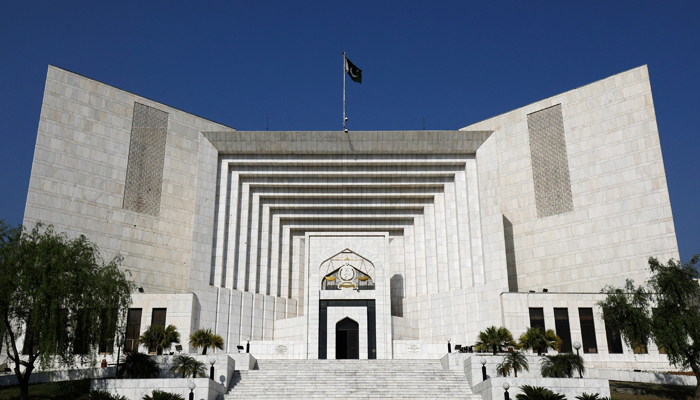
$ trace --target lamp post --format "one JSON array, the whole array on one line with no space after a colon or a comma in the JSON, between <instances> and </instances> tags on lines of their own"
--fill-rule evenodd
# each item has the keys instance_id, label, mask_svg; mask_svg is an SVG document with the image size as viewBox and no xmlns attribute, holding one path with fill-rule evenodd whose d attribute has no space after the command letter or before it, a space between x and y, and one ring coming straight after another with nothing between
<instances>
[{"instance_id":1,"label":"lamp post","mask_svg":"<svg viewBox=\"0 0 700 400\"><path fill-rule=\"evenodd\" d=\"M250 340L252 339L248 338L247 337L246 353L250 353Z\"/></svg>"},{"instance_id":2,"label":"lamp post","mask_svg":"<svg viewBox=\"0 0 700 400\"><path fill-rule=\"evenodd\" d=\"M582 346L580 342L576 341L573 343L573 347L576 349L577 355L577 356L581 356L579 354L579 350ZM579 371L579 377L582 378L582 374L580 370Z\"/></svg>"},{"instance_id":3,"label":"lamp post","mask_svg":"<svg viewBox=\"0 0 700 400\"><path fill-rule=\"evenodd\" d=\"M483 381L487 380L486 366L484 365L488 362L487 361L486 359L482 357L480 361L482 365L482 373Z\"/></svg>"},{"instance_id":4,"label":"lamp post","mask_svg":"<svg viewBox=\"0 0 700 400\"><path fill-rule=\"evenodd\" d=\"M190 381L188 385L189 389L190 389L189 400L194 400L194 395L193 390L195 389L196 385L193 381Z\"/></svg>"},{"instance_id":5,"label":"lamp post","mask_svg":"<svg viewBox=\"0 0 700 400\"><path fill-rule=\"evenodd\" d=\"M125 340L125 332L118 330L117 333L116 338L116 342L118 350L116 366L115 375L115 377L119 377L120 357L120 352Z\"/></svg>"},{"instance_id":6,"label":"lamp post","mask_svg":"<svg viewBox=\"0 0 700 400\"><path fill-rule=\"evenodd\" d=\"M452 339L448 338L447 339L448 344L447 345L448 349L448 353L451 353L451 340Z\"/></svg>"},{"instance_id":7,"label":"lamp post","mask_svg":"<svg viewBox=\"0 0 700 400\"><path fill-rule=\"evenodd\" d=\"M508 390L510 387L509 383L508 382L504 382L502 386L505 392L504 393L504 399L506 400L510 400Z\"/></svg>"},{"instance_id":8,"label":"lamp post","mask_svg":"<svg viewBox=\"0 0 700 400\"><path fill-rule=\"evenodd\" d=\"M216 363L216 359L215 357L211 357L209 360L210 365L211 363L210 372L210 378L213 382L214 378L214 372L215 374L214 364Z\"/></svg>"}]
</instances>

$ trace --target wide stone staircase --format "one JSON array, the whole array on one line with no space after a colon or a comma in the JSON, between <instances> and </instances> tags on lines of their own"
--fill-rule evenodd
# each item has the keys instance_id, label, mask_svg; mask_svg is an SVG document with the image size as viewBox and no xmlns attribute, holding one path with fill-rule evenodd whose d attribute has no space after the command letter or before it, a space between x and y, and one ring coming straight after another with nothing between
<instances>
[{"instance_id":1,"label":"wide stone staircase","mask_svg":"<svg viewBox=\"0 0 700 400\"><path fill-rule=\"evenodd\" d=\"M246 371L236 371L225 399L365 399L481 399L481 395L474 395L463 371L445 370L439 360L257 360L257 369Z\"/></svg>"}]
</instances>

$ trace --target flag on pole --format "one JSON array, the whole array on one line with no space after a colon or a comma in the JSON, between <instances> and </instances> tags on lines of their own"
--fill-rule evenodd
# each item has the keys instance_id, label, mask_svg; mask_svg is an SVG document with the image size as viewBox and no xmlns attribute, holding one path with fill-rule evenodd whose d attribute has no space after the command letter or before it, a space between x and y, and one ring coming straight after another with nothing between
<instances>
[{"instance_id":1,"label":"flag on pole","mask_svg":"<svg viewBox=\"0 0 700 400\"><path fill-rule=\"evenodd\" d=\"M361 83L362 77L361 70L357 67L346 57L345 58L345 70L354 82Z\"/></svg>"}]
</instances>

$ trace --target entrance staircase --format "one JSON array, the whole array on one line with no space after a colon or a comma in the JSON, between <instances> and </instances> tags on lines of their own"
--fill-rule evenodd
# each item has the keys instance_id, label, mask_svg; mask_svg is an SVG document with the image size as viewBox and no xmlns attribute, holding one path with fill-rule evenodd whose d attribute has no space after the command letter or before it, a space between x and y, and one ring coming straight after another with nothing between
<instances>
[{"instance_id":1,"label":"entrance staircase","mask_svg":"<svg viewBox=\"0 0 700 400\"><path fill-rule=\"evenodd\" d=\"M481 399L481 395L474 395L463 371L444 370L439 360L257 360L257 369L248 371L235 371L229 390L225 396L225 400L242 399L428 399Z\"/></svg>"}]
</instances>

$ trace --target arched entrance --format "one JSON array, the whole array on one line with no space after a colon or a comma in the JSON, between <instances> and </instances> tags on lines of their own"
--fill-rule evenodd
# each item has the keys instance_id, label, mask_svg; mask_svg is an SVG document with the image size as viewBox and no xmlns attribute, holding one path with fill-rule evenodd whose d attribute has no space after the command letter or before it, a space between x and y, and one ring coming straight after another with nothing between
<instances>
[{"instance_id":1,"label":"arched entrance","mask_svg":"<svg viewBox=\"0 0 700 400\"><path fill-rule=\"evenodd\" d=\"M344 318L336 324L336 359L359 359L359 324L351 319L349 318Z\"/></svg>"}]
</instances>

